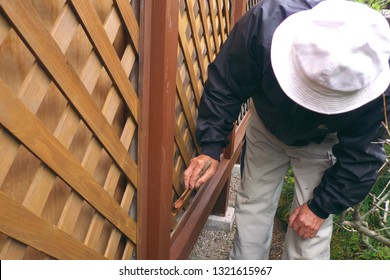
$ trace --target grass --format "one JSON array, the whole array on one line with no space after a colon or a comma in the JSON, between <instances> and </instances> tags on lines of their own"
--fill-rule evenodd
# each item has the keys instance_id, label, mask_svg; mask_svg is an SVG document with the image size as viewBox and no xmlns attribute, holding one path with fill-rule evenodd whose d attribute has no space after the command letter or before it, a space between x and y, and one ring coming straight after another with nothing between
<instances>
[{"instance_id":1,"label":"grass","mask_svg":"<svg viewBox=\"0 0 390 280\"><path fill-rule=\"evenodd\" d=\"M359 233L348 231L337 224L339 218L338 215L334 215L334 227L331 245L331 260L390 260L390 248L378 242L370 240L370 246L368 246L363 242ZM285 178L284 183L276 215L278 219L287 224L289 214L294 193L294 177L293 173L290 169ZM389 175L383 175L378 181L376 185L372 188L372 193L379 193L383 187L390 179ZM370 207L372 200L369 196L362 204L361 209L362 212L367 211ZM375 226L377 219L375 216L368 221L369 225Z\"/></svg>"}]
</instances>

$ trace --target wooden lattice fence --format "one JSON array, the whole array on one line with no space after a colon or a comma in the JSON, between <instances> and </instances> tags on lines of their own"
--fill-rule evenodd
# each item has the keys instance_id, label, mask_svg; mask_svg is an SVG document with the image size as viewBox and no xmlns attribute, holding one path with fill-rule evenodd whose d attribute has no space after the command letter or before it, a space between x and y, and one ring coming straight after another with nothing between
<instances>
[{"instance_id":1,"label":"wooden lattice fence","mask_svg":"<svg viewBox=\"0 0 390 280\"><path fill-rule=\"evenodd\" d=\"M157 1L130 0L0 0L0 156L0 259L128 259L187 258L212 208L215 213L224 214L231 168L239 156L248 113L245 106L232 138L232 145L225 152L216 176L208 186L193 194L178 214L174 216L170 210L173 203L183 192L182 175L191 158L201 151L195 142L195 126L198 105L207 76L207 66L214 59L228 35L233 24L256 1L204 0Z\"/></svg>"},{"instance_id":2,"label":"wooden lattice fence","mask_svg":"<svg viewBox=\"0 0 390 280\"><path fill-rule=\"evenodd\" d=\"M173 200L177 198L184 190L181 176L184 170L189 164L190 159L201 151L195 142L195 123L197 116L197 108L199 104L204 83L207 78L207 66L215 57L224 41L228 35L230 30L229 10L229 1L204 1L186 0L181 2L179 21L179 43L178 68L176 82L176 91L177 95L176 104L175 149L175 167L173 184L174 190L174 195ZM176 218L180 216L175 214L172 229L175 226Z\"/></svg>"},{"instance_id":3,"label":"wooden lattice fence","mask_svg":"<svg viewBox=\"0 0 390 280\"><path fill-rule=\"evenodd\" d=\"M137 190L137 129L139 118L139 104L137 95L139 30L133 7L140 7L136 0L130 6L128 1L101 1L95 2L80 0L65 1L57 0L35 1L11 1L1 1L0 34L0 153L2 157L0 172L0 221L0 259L37 259L58 258L63 259L132 258L136 244L135 197Z\"/></svg>"}]
</instances>

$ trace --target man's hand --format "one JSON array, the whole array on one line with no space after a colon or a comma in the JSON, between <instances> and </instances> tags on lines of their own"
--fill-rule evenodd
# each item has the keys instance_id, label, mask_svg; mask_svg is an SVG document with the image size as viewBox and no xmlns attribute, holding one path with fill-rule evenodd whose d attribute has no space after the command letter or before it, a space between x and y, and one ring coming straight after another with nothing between
<instances>
[{"instance_id":1,"label":"man's hand","mask_svg":"<svg viewBox=\"0 0 390 280\"><path fill-rule=\"evenodd\" d=\"M307 202L301 206L295 209L293 213L289 219L289 227L293 228L297 233L299 237L306 239L315 237L322 224L324 223L325 219L323 219L314 214L307 205Z\"/></svg>"},{"instance_id":2,"label":"man's hand","mask_svg":"<svg viewBox=\"0 0 390 280\"><path fill-rule=\"evenodd\" d=\"M184 173L184 183L186 188L194 189L198 189L202 185L206 183L215 173L217 169L219 162L216 160L206 155L202 154L190 160L190 164ZM211 162L210 166L202 176L201 174L202 168L206 165L210 160Z\"/></svg>"}]
</instances>

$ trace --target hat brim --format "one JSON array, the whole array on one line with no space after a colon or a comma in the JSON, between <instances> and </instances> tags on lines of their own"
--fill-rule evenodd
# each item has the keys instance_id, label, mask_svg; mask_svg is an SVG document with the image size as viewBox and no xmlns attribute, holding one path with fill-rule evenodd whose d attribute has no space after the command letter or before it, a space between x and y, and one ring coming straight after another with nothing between
<instances>
[{"instance_id":1,"label":"hat brim","mask_svg":"<svg viewBox=\"0 0 390 280\"><path fill-rule=\"evenodd\" d=\"M306 23L311 21L311 15L310 10L306 10L294 14L285 19L282 23L276 30L273 36L271 48L271 63L276 77L280 86L288 97L298 104L312 111L324 114L338 114L354 110L373 100L382 94L388 88L390 80L390 70L388 66L384 68L375 80L366 87L350 94L338 94L337 92L321 89L320 91L314 90L309 81L302 80L294 64L293 51L293 46L295 38L295 30L304 30Z\"/></svg>"}]
</instances>

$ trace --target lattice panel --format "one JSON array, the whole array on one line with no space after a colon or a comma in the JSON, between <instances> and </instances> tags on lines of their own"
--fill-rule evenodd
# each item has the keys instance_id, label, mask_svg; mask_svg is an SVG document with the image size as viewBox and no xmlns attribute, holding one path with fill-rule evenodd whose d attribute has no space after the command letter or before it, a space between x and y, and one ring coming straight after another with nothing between
<instances>
[{"instance_id":1,"label":"lattice panel","mask_svg":"<svg viewBox=\"0 0 390 280\"><path fill-rule=\"evenodd\" d=\"M2 157L0 168L0 259L135 259L136 237L136 202L138 168L137 159L138 142L137 137L139 106L138 96L139 0L94 1L90 0L48 0L40 1L29 0L25 1L1 1L0 21L0 153Z\"/></svg>"},{"instance_id":2,"label":"lattice panel","mask_svg":"<svg viewBox=\"0 0 390 280\"><path fill-rule=\"evenodd\" d=\"M182 183L182 174L188 165L191 158L201 151L195 144L195 123L197 116L197 110L202 92L204 83L207 78L207 66L215 57L219 51L222 44L226 39L230 30L230 2L227 0L180 0L179 31L178 68L176 82L177 99L176 104L175 152L174 157L173 200L177 199L185 189ZM179 215L173 217L172 228L174 228L180 216L180 212ZM188 205L189 201L187 201L184 208Z\"/></svg>"},{"instance_id":3,"label":"lattice panel","mask_svg":"<svg viewBox=\"0 0 390 280\"><path fill-rule=\"evenodd\" d=\"M247 10L251 9L251 8L261 1L263 0L247 0Z\"/></svg>"}]
</instances>

